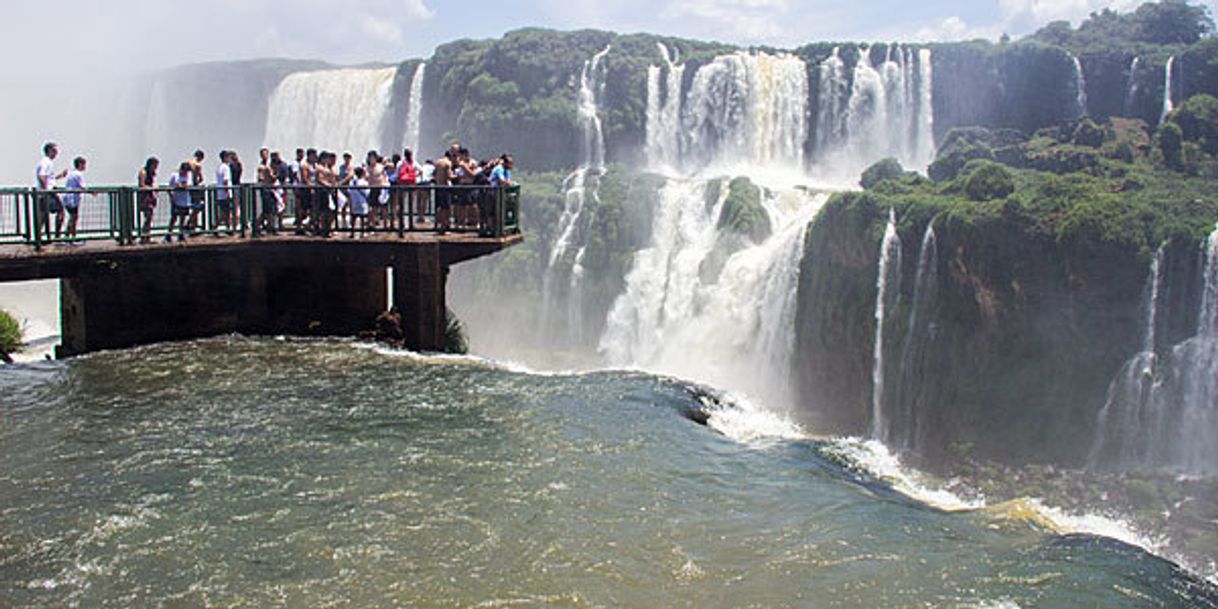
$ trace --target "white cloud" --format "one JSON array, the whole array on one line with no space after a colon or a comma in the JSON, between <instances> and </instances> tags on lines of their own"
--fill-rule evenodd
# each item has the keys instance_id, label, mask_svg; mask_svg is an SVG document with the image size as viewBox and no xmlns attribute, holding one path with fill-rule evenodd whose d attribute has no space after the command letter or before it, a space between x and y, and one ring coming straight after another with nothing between
<instances>
[{"instance_id":1,"label":"white cloud","mask_svg":"<svg viewBox=\"0 0 1218 609\"><path fill-rule=\"evenodd\" d=\"M784 37L791 8L791 0L671 0L660 13L660 18L667 20L684 20L691 19L699 21L712 32L720 32L719 37L744 37L767 41L773 41Z\"/></svg>"},{"instance_id":2,"label":"white cloud","mask_svg":"<svg viewBox=\"0 0 1218 609\"><path fill-rule=\"evenodd\" d=\"M1051 21L1062 20L1077 22L1087 17L1090 13L1108 8L1124 12L1136 8L1143 0L997 0L1003 19L1003 25L1020 32L1041 26Z\"/></svg>"}]
</instances>

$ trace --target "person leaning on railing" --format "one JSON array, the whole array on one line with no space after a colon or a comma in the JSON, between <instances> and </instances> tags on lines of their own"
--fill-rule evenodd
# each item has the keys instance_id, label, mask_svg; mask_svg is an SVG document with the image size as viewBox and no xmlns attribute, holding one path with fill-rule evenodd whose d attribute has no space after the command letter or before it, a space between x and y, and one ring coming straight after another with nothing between
<instances>
[{"instance_id":1,"label":"person leaning on railing","mask_svg":"<svg viewBox=\"0 0 1218 609\"><path fill-rule=\"evenodd\" d=\"M142 221L140 232L140 243L147 244L151 239L151 227L157 202L155 187L156 174L159 167L159 160L155 157L149 157L137 176L138 198L138 206Z\"/></svg>"},{"instance_id":2,"label":"person leaning on railing","mask_svg":"<svg viewBox=\"0 0 1218 609\"><path fill-rule=\"evenodd\" d=\"M76 243L77 229L82 196L81 191L86 189L84 174L87 168L87 160L83 157L76 157L73 162L73 170L68 174L66 185L68 192L63 199L63 205L68 217L67 227L63 237L71 243Z\"/></svg>"},{"instance_id":3,"label":"person leaning on railing","mask_svg":"<svg viewBox=\"0 0 1218 609\"><path fill-rule=\"evenodd\" d=\"M36 198L36 203L38 215L38 225L43 236L50 236L50 215L54 214L57 218L56 225L56 237L58 237L63 219L62 215L63 211L61 202L57 195L53 192L56 180L64 178L67 174L66 170L56 174L54 170L54 160L58 155L58 146L52 142L48 142L43 146L44 156L36 167L36 185L39 192Z\"/></svg>"},{"instance_id":4,"label":"person leaning on railing","mask_svg":"<svg viewBox=\"0 0 1218 609\"><path fill-rule=\"evenodd\" d=\"M171 190L172 210L169 227L164 241L169 244L172 240L172 233L176 222L180 230L179 241L185 241L187 236L187 219L192 214L193 208L191 196L192 166L189 162L183 162L180 166L178 172L171 176L168 186Z\"/></svg>"}]
</instances>

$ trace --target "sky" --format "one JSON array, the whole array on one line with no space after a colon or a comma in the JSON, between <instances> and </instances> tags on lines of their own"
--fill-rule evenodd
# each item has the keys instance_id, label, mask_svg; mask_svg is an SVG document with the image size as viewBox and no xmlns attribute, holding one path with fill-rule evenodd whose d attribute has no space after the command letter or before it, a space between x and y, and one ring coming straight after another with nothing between
<instances>
[{"instance_id":1,"label":"sky","mask_svg":"<svg viewBox=\"0 0 1218 609\"><path fill-rule=\"evenodd\" d=\"M509 30L531 25L564 29L595 28L626 32L647 32L752 45L789 47L820 40L899 40L933 41L1026 34L1052 19L1077 21L1106 6L1125 11L1137 6L1139 0L901 0L709 0L535 0L446 2L435 0L6 0L6 18L0 25L0 37L11 50L41 48L39 61L8 62L4 70L34 82L69 73L110 74L203 61L263 57L317 58L343 64L399 60L430 55L435 46L454 39L496 37ZM1204 0L1213 11L1218 0Z\"/></svg>"}]
</instances>

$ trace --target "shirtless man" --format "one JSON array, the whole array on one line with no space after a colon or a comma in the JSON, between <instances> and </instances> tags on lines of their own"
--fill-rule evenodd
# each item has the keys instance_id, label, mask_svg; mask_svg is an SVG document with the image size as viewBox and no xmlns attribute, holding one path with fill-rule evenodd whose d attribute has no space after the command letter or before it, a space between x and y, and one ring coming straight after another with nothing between
<instances>
[{"instance_id":1,"label":"shirtless man","mask_svg":"<svg viewBox=\"0 0 1218 609\"><path fill-rule=\"evenodd\" d=\"M317 235L327 239L330 235L334 214L338 182L337 172L335 167L336 155L330 152L322 152L315 167L316 174L317 194L314 201L315 209L314 230Z\"/></svg>"},{"instance_id":2,"label":"shirtless man","mask_svg":"<svg viewBox=\"0 0 1218 609\"><path fill-rule=\"evenodd\" d=\"M306 153L304 162L300 165L300 187L297 191L297 207L296 220L294 226L296 234L301 235L305 234L306 226L310 221L317 205L315 188L318 158L318 152L314 149L309 149Z\"/></svg>"},{"instance_id":3,"label":"shirtless man","mask_svg":"<svg viewBox=\"0 0 1218 609\"><path fill-rule=\"evenodd\" d=\"M273 189L277 176L276 168L271 163L270 151L266 148L259 150L260 160L257 170L257 181L259 188L259 195L261 206L261 212L259 218L259 229L264 232L274 232L276 225L275 221L278 211L278 204Z\"/></svg>"},{"instance_id":4,"label":"shirtless man","mask_svg":"<svg viewBox=\"0 0 1218 609\"><path fill-rule=\"evenodd\" d=\"M453 153L451 150L434 163L435 167L433 178L436 204L437 232L441 235L450 228L450 219L452 194L449 188L452 180L453 164Z\"/></svg>"},{"instance_id":5,"label":"shirtless man","mask_svg":"<svg viewBox=\"0 0 1218 609\"><path fill-rule=\"evenodd\" d=\"M203 162L206 154L201 150L196 150L191 158L186 160L183 164L189 164L191 168L191 188L189 193L190 205L190 213L186 229L192 233L197 231L199 219L205 207L205 192L202 188L205 182Z\"/></svg>"}]
</instances>

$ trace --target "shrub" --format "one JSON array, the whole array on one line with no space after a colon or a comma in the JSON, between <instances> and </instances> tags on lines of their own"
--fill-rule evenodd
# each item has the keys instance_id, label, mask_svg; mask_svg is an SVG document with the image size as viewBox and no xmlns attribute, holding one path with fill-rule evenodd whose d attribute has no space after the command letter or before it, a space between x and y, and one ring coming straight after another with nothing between
<instances>
[{"instance_id":1,"label":"shrub","mask_svg":"<svg viewBox=\"0 0 1218 609\"><path fill-rule=\"evenodd\" d=\"M19 322L10 314L4 310L0 310L0 353L11 353L17 350L22 344L22 331Z\"/></svg>"},{"instance_id":2,"label":"shrub","mask_svg":"<svg viewBox=\"0 0 1218 609\"><path fill-rule=\"evenodd\" d=\"M1015 187L1013 176L1007 169L999 164L986 162L982 164L970 174L965 184L965 192L969 199L975 201L987 201L1005 198L1014 193Z\"/></svg>"},{"instance_id":3,"label":"shrub","mask_svg":"<svg viewBox=\"0 0 1218 609\"><path fill-rule=\"evenodd\" d=\"M1182 131L1178 125L1173 122L1168 122L1160 127L1157 137L1157 148L1162 155L1163 163L1170 168L1181 172L1185 167L1183 147L1184 140Z\"/></svg>"},{"instance_id":4,"label":"shrub","mask_svg":"<svg viewBox=\"0 0 1218 609\"><path fill-rule=\"evenodd\" d=\"M444 352L449 354L466 355L469 351L468 340L462 323L451 310L446 310L446 322L444 338Z\"/></svg>"},{"instance_id":5,"label":"shrub","mask_svg":"<svg viewBox=\"0 0 1218 609\"><path fill-rule=\"evenodd\" d=\"M861 176L860 185L865 189L870 190L883 181L897 179L904 175L904 169L897 159L890 157L882 160L874 164L865 170Z\"/></svg>"}]
</instances>

